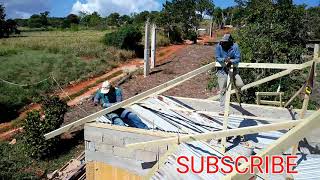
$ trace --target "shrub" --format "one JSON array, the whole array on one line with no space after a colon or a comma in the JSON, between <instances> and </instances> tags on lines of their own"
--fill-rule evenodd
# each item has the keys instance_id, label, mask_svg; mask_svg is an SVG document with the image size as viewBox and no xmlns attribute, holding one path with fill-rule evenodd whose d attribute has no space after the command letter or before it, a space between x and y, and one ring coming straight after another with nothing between
<instances>
[{"instance_id":1,"label":"shrub","mask_svg":"<svg viewBox=\"0 0 320 180\"><path fill-rule=\"evenodd\" d=\"M178 27L174 26L169 32L169 36L171 44L172 43L181 43L183 42L182 38L182 34L180 29Z\"/></svg>"},{"instance_id":2,"label":"shrub","mask_svg":"<svg viewBox=\"0 0 320 180\"><path fill-rule=\"evenodd\" d=\"M197 33L194 31L188 31L186 35L185 34L185 39L187 39L193 41L194 44L198 43L197 42Z\"/></svg>"},{"instance_id":3,"label":"shrub","mask_svg":"<svg viewBox=\"0 0 320 180\"><path fill-rule=\"evenodd\" d=\"M142 34L138 28L132 25L127 25L121 28L117 31L111 33L107 33L105 36L105 40L104 41L107 46L112 46L117 47L123 49L134 50L137 46L139 42L140 42L142 38Z\"/></svg>"},{"instance_id":4,"label":"shrub","mask_svg":"<svg viewBox=\"0 0 320 180\"><path fill-rule=\"evenodd\" d=\"M167 36L162 34L163 33L158 33L157 37L157 41L156 44L157 42L157 47L161 47L170 45L170 40Z\"/></svg>"},{"instance_id":5,"label":"shrub","mask_svg":"<svg viewBox=\"0 0 320 180\"><path fill-rule=\"evenodd\" d=\"M28 114L24 126L25 131L24 138L27 151L30 156L34 158L41 159L45 158L51 155L56 152L57 148L60 138L58 137L47 140L45 140L44 135L45 134L56 129L60 127L63 122L65 113L67 112L67 106L65 102L60 100L58 97L51 97L44 100L42 105L44 116L41 116L39 111L33 111Z\"/></svg>"}]
</instances>

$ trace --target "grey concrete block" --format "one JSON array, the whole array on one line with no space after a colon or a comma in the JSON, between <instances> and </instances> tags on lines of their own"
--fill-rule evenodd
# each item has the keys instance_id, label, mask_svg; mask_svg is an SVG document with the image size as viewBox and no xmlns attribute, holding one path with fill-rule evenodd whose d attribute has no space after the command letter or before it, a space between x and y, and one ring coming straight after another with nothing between
<instances>
[{"instance_id":1,"label":"grey concrete block","mask_svg":"<svg viewBox=\"0 0 320 180\"><path fill-rule=\"evenodd\" d=\"M157 161L158 159L158 154L154 152L141 150L136 150L135 154L135 158L137 161L150 162ZM160 155L161 157L161 154Z\"/></svg>"},{"instance_id":2,"label":"grey concrete block","mask_svg":"<svg viewBox=\"0 0 320 180\"><path fill-rule=\"evenodd\" d=\"M95 143L90 141L87 141L86 139L85 144L85 149L89 151L95 152L96 150Z\"/></svg>"},{"instance_id":3,"label":"grey concrete block","mask_svg":"<svg viewBox=\"0 0 320 180\"><path fill-rule=\"evenodd\" d=\"M84 131L84 139L88 141L97 142L102 142L103 138L103 136L102 132L99 131L98 128L95 128L86 126L86 127Z\"/></svg>"},{"instance_id":4,"label":"grey concrete block","mask_svg":"<svg viewBox=\"0 0 320 180\"><path fill-rule=\"evenodd\" d=\"M96 151L108 154L112 154L113 152L113 145L106 144L100 143L98 145L97 143L95 147Z\"/></svg>"},{"instance_id":5,"label":"grey concrete block","mask_svg":"<svg viewBox=\"0 0 320 180\"><path fill-rule=\"evenodd\" d=\"M113 155L116 156L124 158L133 159L135 159L135 150L130 150L127 148L117 147L113 147Z\"/></svg>"}]
</instances>

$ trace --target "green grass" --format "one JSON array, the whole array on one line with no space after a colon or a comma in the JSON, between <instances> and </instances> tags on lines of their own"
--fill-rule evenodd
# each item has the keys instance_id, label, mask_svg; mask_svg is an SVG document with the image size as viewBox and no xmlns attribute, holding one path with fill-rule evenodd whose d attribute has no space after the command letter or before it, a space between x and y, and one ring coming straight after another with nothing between
<instances>
[{"instance_id":1,"label":"green grass","mask_svg":"<svg viewBox=\"0 0 320 180\"><path fill-rule=\"evenodd\" d=\"M13 145L9 145L8 142L0 142L0 179L40 179L57 169L61 168L65 164L71 159L77 157L84 149L83 142L76 140L69 140L68 143L65 139L64 145L61 146L61 152L54 157L49 159L41 160L37 160L33 159L27 155L26 155L25 151L25 147L21 137L17 137L17 143Z\"/></svg>"},{"instance_id":2,"label":"green grass","mask_svg":"<svg viewBox=\"0 0 320 180\"><path fill-rule=\"evenodd\" d=\"M15 37L4 39L0 39L0 78L18 84L32 84L47 78L52 74L62 86L66 85L71 82L76 82L105 73L118 65L125 60L135 57L135 53L131 51L123 50L111 47L107 47L102 43L102 38L108 31L79 31L75 32L67 31L31 32L21 34L21 37ZM36 85L25 87L14 86L0 81L0 114L5 114L0 117L0 122L6 120L15 118L19 109L32 102L37 102L40 95L46 95L53 92L58 87L50 78L49 80Z\"/></svg>"}]
</instances>

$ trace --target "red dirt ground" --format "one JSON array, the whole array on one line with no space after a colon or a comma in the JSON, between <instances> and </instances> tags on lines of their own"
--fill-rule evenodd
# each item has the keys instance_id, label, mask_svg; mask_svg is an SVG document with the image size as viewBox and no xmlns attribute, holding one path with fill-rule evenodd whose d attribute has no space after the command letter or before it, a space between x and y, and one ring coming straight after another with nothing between
<instances>
[{"instance_id":1,"label":"red dirt ground","mask_svg":"<svg viewBox=\"0 0 320 180\"><path fill-rule=\"evenodd\" d=\"M75 94L90 86L94 85L98 81L103 80L109 77L113 77L111 75L126 68L135 67L139 67L143 65L143 59L140 59L136 59L128 60L128 62L112 70L101 76L96 77L83 81L79 83L70 85L64 88L64 92L59 92L57 95L62 98L67 98L66 92L69 96ZM164 61L169 57L187 47L184 45L171 45L166 47L160 47L157 52L157 56L156 58L158 64ZM0 124L0 130L5 128L6 132L0 134L0 140L2 139L9 140L12 135L16 134L18 128L14 128L12 122L7 122L9 123L4 123ZM70 101L68 101L68 106L73 106L77 104L85 98L89 96L95 92L101 85L101 82L82 94ZM27 113L33 110L40 110L41 106L38 104L30 104L22 110L20 114L19 119L25 118ZM125 75L122 74L109 80L112 82L117 81Z\"/></svg>"},{"instance_id":2,"label":"red dirt ground","mask_svg":"<svg viewBox=\"0 0 320 180\"><path fill-rule=\"evenodd\" d=\"M203 66L203 65L213 61L214 51L213 46L193 45L189 45L177 52L168 57L168 58L157 64L156 68L152 70L151 74L146 78L144 78L142 73L138 74L134 74L131 79L128 80L119 86L123 89L124 98L126 99L173 79L181 75ZM215 90L211 92L207 90L207 84L210 77L209 73L204 73L162 94L168 95L188 97L199 98L207 98L211 96L216 94L217 91ZM93 105L90 99L89 99L78 105L88 113L85 113L77 107L71 108L65 117L65 124L69 123L84 117L95 112L102 109L101 107Z\"/></svg>"}]
</instances>

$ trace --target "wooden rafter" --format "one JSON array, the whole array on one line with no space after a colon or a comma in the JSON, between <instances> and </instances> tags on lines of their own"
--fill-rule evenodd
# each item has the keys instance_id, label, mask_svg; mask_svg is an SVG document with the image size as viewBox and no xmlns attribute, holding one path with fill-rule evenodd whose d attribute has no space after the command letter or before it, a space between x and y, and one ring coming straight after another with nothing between
<instances>
[{"instance_id":1,"label":"wooden rafter","mask_svg":"<svg viewBox=\"0 0 320 180\"><path fill-rule=\"evenodd\" d=\"M302 139L313 129L320 127L319 119L320 117L320 110L317 111L307 118L303 120L295 127L282 136L277 140L274 142L266 149L262 152L257 155L263 158L268 155L278 155L290 148L293 145L297 143ZM225 179L229 180L230 179L242 180L246 180L250 178L253 174L239 174L235 172L233 172L225 177ZM251 165L251 162L249 162L242 164L238 169L243 170ZM257 172L257 168L253 169L255 173Z\"/></svg>"},{"instance_id":2,"label":"wooden rafter","mask_svg":"<svg viewBox=\"0 0 320 180\"><path fill-rule=\"evenodd\" d=\"M127 148L131 148L134 149L148 147L153 146L157 146L171 144L186 142L196 141L201 140L214 139L225 138L223 137L251 134L262 132L276 131L278 130L289 129L299 124L302 120L289 120L291 121L287 121L279 123L274 123L265 125L261 125L241 128L224 130L220 131L210 132L200 134L192 135L184 135L179 137L175 137L157 140L145 142L143 142L131 144L126 145Z\"/></svg>"},{"instance_id":3,"label":"wooden rafter","mask_svg":"<svg viewBox=\"0 0 320 180\"><path fill-rule=\"evenodd\" d=\"M172 80L162 84L149 90L144 92L137 95L108 108L102 110L98 112L76 121L58 129L46 134L45 135L45 139L49 139L69 131L76 127L80 126L88 122L94 121L97 118L109 113L122 107L126 107L142 100L153 95L159 94L168 90L198 75L199 74L206 72L212 68L214 67L215 63L211 63L209 64L204 66L188 73L178 77Z\"/></svg>"}]
</instances>

